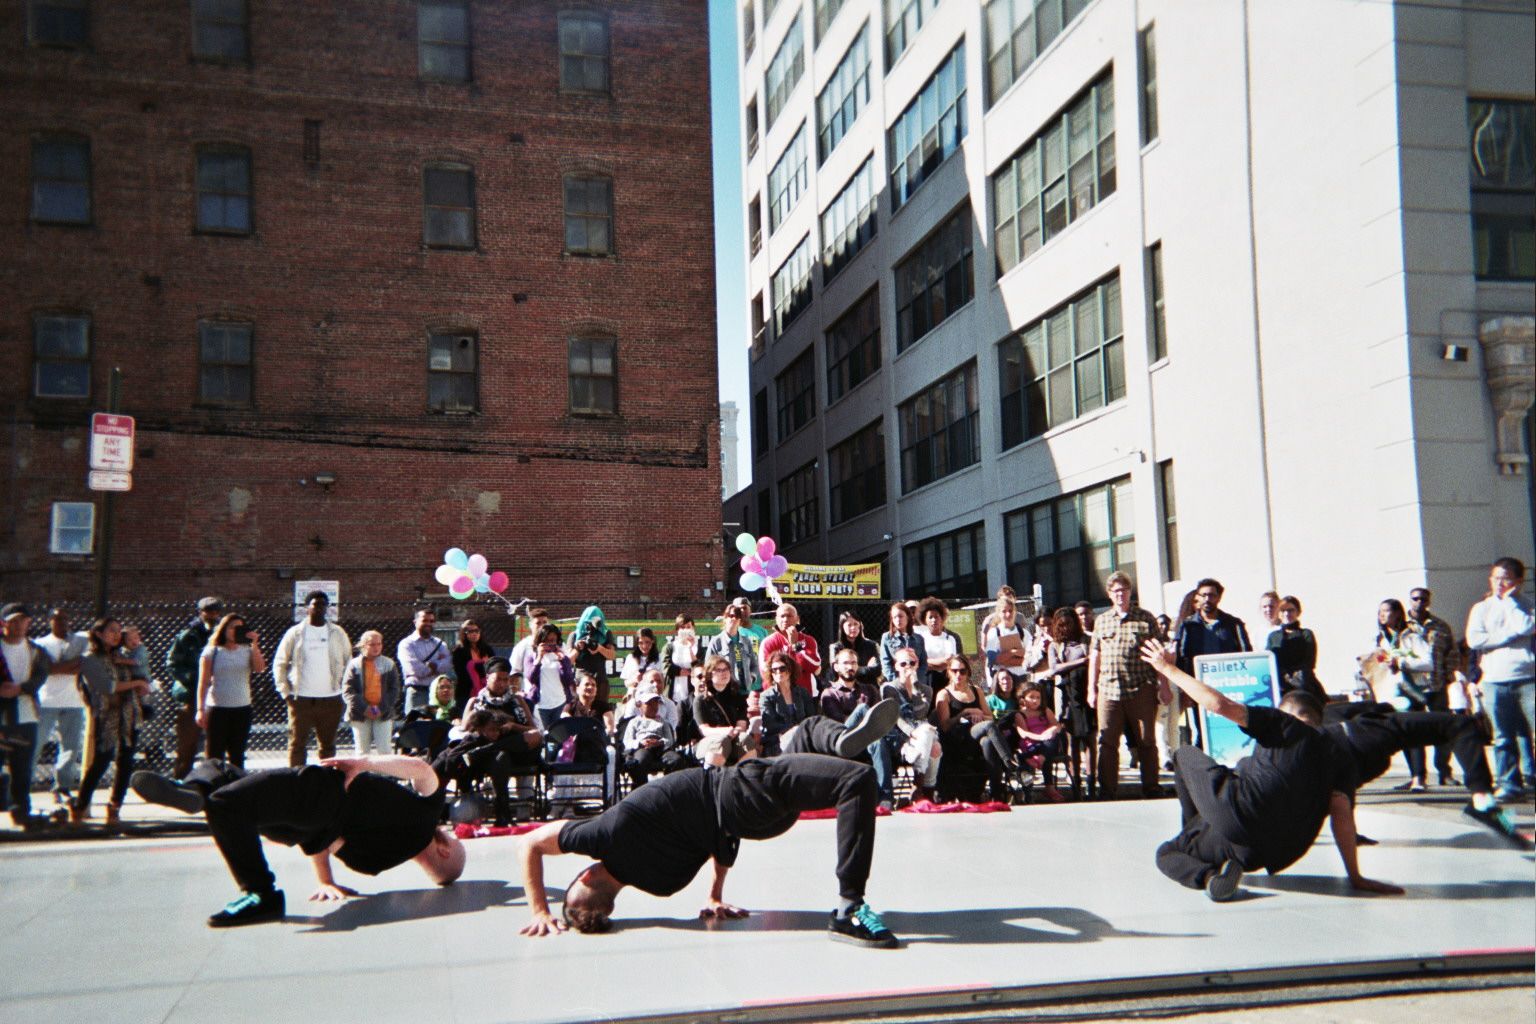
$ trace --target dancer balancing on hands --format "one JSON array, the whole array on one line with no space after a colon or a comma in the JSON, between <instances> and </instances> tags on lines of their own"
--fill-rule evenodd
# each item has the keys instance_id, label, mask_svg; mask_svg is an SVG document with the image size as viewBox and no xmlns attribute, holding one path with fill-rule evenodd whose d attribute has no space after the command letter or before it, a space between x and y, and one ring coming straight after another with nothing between
<instances>
[{"instance_id":1,"label":"dancer balancing on hands","mask_svg":"<svg viewBox=\"0 0 1536 1024\"><path fill-rule=\"evenodd\" d=\"M685 888L707 862L714 862L714 880L702 917L727 919L748 916L724 900L723 883L743 839L768 839L785 833L803 812L835 808L839 904L828 925L832 939L875 948L895 948L899 942L863 899L872 860L878 789L872 767L849 760L892 729L899 712L895 701L882 701L853 729L817 716L802 723L786 738L784 755L768 759L750 757L731 767L685 770L646 784L594 819L552 822L522 838L520 856L532 920L520 931L527 936L550 935L570 927L589 934L608 930L616 896L627 885L664 897ZM562 920L551 913L544 883L543 858L571 852L595 859L565 890Z\"/></svg>"}]
</instances>

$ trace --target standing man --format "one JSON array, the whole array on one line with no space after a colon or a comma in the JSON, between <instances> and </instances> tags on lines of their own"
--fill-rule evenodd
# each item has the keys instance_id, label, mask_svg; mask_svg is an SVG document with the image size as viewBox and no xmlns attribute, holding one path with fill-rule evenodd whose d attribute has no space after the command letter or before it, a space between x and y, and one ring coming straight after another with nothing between
<instances>
[{"instance_id":1,"label":"standing man","mask_svg":"<svg viewBox=\"0 0 1536 1024\"><path fill-rule=\"evenodd\" d=\"M315 733L321 761L334 757L337 732L343 712L341 681L351 654L351 642L343 629L327 620L328 598L324 591L309 592L305 599L306 619L288 630L280 642L273 666L274 680L287 705L289 724L289 766L298 768L306 763L309 734Z\"/></svg>"},{"instance_id":2,"label":"standing man","mask_svg":"<svg viewBox=\"0 0 1536 1024\"><path fill-rule=\"evenodd\" d=\"M1197 584L1194 596L1195 613L1179 623L1173 640L1178 668L1189 675L1195 675L1194 658L1201 655L1247 652L1253 649L1244 622L1218 608L1225 591L1220 581L1206 577ZM1171 770L1171 751L1179 747L1178 732L1183 698L1174 693L1174 699L1159 709L1157 738L1160 762Z\"/></svg>"},{"instance_id":3,"label":"standing man","mask_svg":"<svg viewBox=\"0 0 1536 1024\"><path fill-rule=\"evenodd\" d=\"M1261 594L1259 605L1261 619L1265 624L1265 635L1281 626L1279 614L1280 596L1276 591L1270 590Z\"/></svg>"},{"instance_id":4,"label":"standing man","mask_svg":"<svg viewBox=\"0 0 1536 1024\"><path fill-rule=\"evenodd\" d=\"M1153 735L1159 702L1172 698L1168 686L1140 656L1141 645L1150 639L1162 639L1154 614L1132 603L1132 582L1127 574L1118 570L1106 578L1106 590L1113 606L1095 619L1090 641L1087 690L1087 704L1096 709L1099 733L1097 766L1100 792L1104 799L1115 799L1118 788L1120 739L1123 733L1138 756L1143 796L1161 796L1157 750Z\"/></svg>"},{"instance_id":5,"label":"standing man","mask_svg":"<svg viewBox=\"0 0 1536 1024\"><path fill-rule=\"evenodd\" d=\"M52 608L49 617L50 634L36 641L51 661L50 673L37 693L38 723L36 741L32 750L33 772L38 754L53 732L58 735L58 751L54 766L53 796L61 807L69 804L71 790L78 786L84 750L85 711L77 684L82 658L87 649L87 638L70 632L68 615L60 608Z\"/></svg>"},{"instance_id":6,"label":"standing man","mask_svg":"<svg viewBox=\"0 0 1536 1024\"><path fill-rule=\"evenodd\" d=\"M760 674L766 679L771 656L780 651L788 653L795 659L798 669L795 684L811 691L815 695L815 681L823 667L816 640L801 630L797 609L791 604L783 603L776 610L774 631L762 641L759 647L759 660Z\"/></svg>"},{"instance_id":7,"label":"standing man","mask_svg":"<svg viewBox=\"0 0 1536 1024\"><path fill-rule=\"evenodd\" d=\"M202 731L197 722L196 698L199 681L199 662L212 631L223 614L222 600L215 596L206 596L197 601L197 617L176 636L166 657L165 667L172 680L171 696L175 706L174 730L176 747L172 770L173 777L183 779L191 769L198 750L202 747Z\"/></svg>"},{"instance_id":8,"label":"standing man","mask_svg":"<svg viewBox=\"0 0 1536 1024\"><path fill-rule=\"evenodd\" d=\"M0 761L4 762L9 778L9 809L14 825L29 831L41 826L42 820L31 816L30 792L38 721L36 697L50 671L49 658L42 648L26 637L32 620L26 605L12 603L0 608L0 618L3 622L3 655L0 659Z\"/></svg>"},{"instance_id":9,"label":"standing man","mask_svg":"<svg viewBox=\"0 0 1536 1024\"><path fill-rule=\"evenodd\" d=\"M426 708L430 702L430 684L441 673L453 677L455 673L451 653L445 644L434 635L436 620L434 610L424 607L415 611L413 632L397 644L397 661L400 667L404 689L404 712L407 716L414 710Z\"/></svg>"},{"instance_id":10,"label":"standing man","mask_svg":"<svg viewBox=\"0 0 1536 1024\"><path fill-rule=\"evenodd\" d=\"M1502 557L1492 564L1489 579L1489 595L1470 609L1466 637L1469 648L1479 653L1483 690L1489 695L1494 733L1494 755L1497 787L1494 796L1501 801L1520 800L1526 787L1536 783L1536 766L1533 762L1533 725L1536 721L1536 657L1532 647L1536 621L1530 601L1519 594L1525 579L1525 565L1514 557Z\"/></svg>"},{"instance_id":11,"label":"standing man","mask_svg":"<svg viewBox=\"0 0 1536 1024\"><path fill-rule=\"evenodd\" d=\"M1407 606L1407 617L1420 627L1430 648L1431 661L1430 669L1416 680L1425 693L1427 710L1438 712L1449 711L1449 703L1447 686L1456 656L1456 643L1454 631L1448 623L1430 612L1432 593L1427 587L1417 587L1410 591ZM1448 744L1435 746L1434 760L1440 786L1453 784L1450 765L1452 751Z\"/></svg>"}]
</instances>

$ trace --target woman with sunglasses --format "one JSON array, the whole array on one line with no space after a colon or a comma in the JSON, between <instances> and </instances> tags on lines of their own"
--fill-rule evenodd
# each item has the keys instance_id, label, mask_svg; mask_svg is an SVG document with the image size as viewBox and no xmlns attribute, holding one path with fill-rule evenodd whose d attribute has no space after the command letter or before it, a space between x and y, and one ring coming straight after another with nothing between
<instances>
[{"instance_id":1,"label":"woman with sunglasses","mask_svg":"<svg viewBox=\"0 0 1536 1024\"><path fill-rule=\"evenodd\" d=\"M482 629L479 623L471 619L467 619L459 626L456 644L451 654L455 677L454 705L460 708L466 707L470 699L485 687L485 664L490 658L495 657L495 650L482 639ZM515 669L521 671L523 666L519 665Z\"/></svg>"},{"instance_id":2,"label":"woman with sunglasses","mask_svg":"<svg viewBox=\"0 0 1536 1024\"><path fill-rule=\"evenodd\" d=\"M970 665L962 656L950 658L946 668L947 684L934 698L943 754L939 774L938 787L941 800L950 800L960 797L975 801L982 796L982 782L989 783L992 799L1007 800L1006 787L1003 780L1006 765L997 763L997 756L982 740L977 727L996 728L985 705L983 693L972 683Z\"/></svg>"},{"instance_id":3,"label":"woman with sunglasses","mask_svg":"<svg viewBox=\"0 0 1536 1024\"><path fill-rule=\"evenodd\" d=\"M782 736L791 728L818 714L819 710L808 690L795 684L796 661L786 653L781 652L770 657L768 667L769 677L767 685L760 696L761 738L764 756L772 756L780 753Z\"/></svg>"},{"instance_id":4,"label":"woman with sunglasses","mask_svg":"<svg viewBox=\"0 0 1536 1024\"><path fill-rule=\"evenodd\" d=\"M768 682L759 675L756 645L746 627L750 624L750 608L732 603L725 608L722 614L720 632L709 640L706 655L723 657L732 665L737 684L747 693L761 691Z\"/></svg>"}]
</instances>

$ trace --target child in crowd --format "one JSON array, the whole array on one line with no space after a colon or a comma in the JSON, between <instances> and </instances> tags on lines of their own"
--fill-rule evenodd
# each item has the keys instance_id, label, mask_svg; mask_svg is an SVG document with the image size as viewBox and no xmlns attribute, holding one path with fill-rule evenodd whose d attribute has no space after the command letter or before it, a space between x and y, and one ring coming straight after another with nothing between
<instances>
[{"instance_id":1,"label":"child in crowd","mask_svg":"<svg viewBox=\"0 0 1536 1024\"><path fill-rule=\"evenodd\" d=\"M1040 686L1031 683L1021 692L1019 710L1015 716L1020 756L1029 767L1040 771L1048 760L1065 756L1066 736L1064 728L1056 719ZM1044 789L1045 795L1051 802L1061 802L1063 797L1047 773Z\"/></svg>"}]
</instances>

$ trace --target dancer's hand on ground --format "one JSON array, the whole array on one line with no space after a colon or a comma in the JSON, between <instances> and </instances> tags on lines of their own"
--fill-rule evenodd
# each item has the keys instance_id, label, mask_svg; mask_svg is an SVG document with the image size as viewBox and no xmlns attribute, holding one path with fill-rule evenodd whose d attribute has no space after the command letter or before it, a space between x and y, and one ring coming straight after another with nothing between
<instances>
[{"instance_id":1,"label":"dancer's hand on ground","mask_svg":"<svg viewBox=\"0 0 1536 1024\"><path fill-rule=\"evenodd\" d=\"M551 912L535 912L527 925L520 929L520 934L527 936L534 937L556 934L565 931L567 927L564 922L558 919Z\"/></svg>"},{"instance_id":2,"label":"dancer's hand on ground","mask_svg":"<svg viewBox=\"0 0 1536 1024\"><path fill-rule=\"evenodd\" d=\"M1363 876L1358 876L1350 880L1352 888L1358 891L1384 895L1402 895L1406 892L1402 887L1389 883L1376 880Z\"/></svg>"},{"instance_id":3,"label":"dancer's hand on ground","mask_svg":"<svg viewBox=\"0 0 1536 1024\"><path fill-rule=\"evenodd\" d=\"M1144 642L1141 648L1141 659L1160 674L1166 674L1166 670L1175 666L1176 662L1174 646L1154 638Z\"/></svg>"},{"instance_id":4,"label":"dancer's hand on ground","mask_svg":"<svg viewBox=\"0 0 1536 1024\"><path fill-rule=\"evenodd\" d=\"M358 891L335 883L321 884L309 897L310 902L327 902L340 901L350 897L356 897L360 895Z\"/></svg>"},{"instance_id":5,"label":"dancer's hand on ground","mask_svg":"<svg viewBox=\"0 0 1536 1024\"><path fill-rule=\"evenodd\" d=\"M716 920L739 919L750 916L749 911L724 902L719 900L711 899L699 914L700 918L706 920Z\"/></svg>"}]
</instances>

